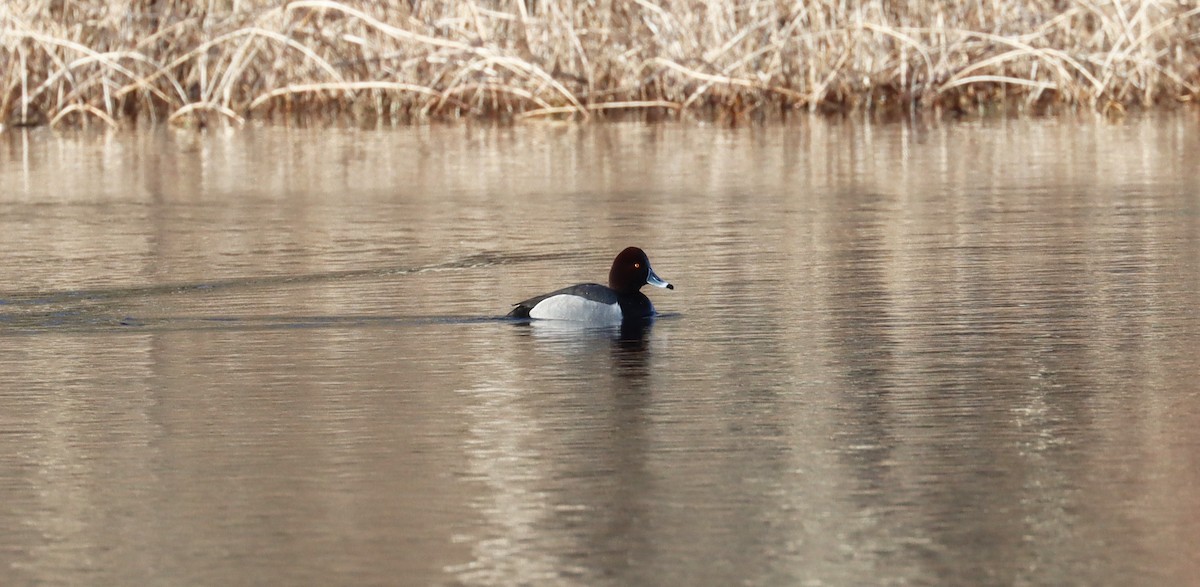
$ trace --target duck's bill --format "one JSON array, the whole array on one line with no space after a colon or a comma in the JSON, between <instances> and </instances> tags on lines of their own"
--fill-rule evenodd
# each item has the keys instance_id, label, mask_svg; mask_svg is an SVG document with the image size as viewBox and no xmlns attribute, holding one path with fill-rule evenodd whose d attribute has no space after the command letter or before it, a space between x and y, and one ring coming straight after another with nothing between
<instances>
[{"instance_id":1,"label":"duck's bill","mask_svg":"<svg viewBox=\"0 0 1200 587\"><path fill-rule=\"evenodd\" d=\"M647 280L647 284L654 286L673 290L675 286L657 276L652 269L648 272Z\"/></svg>"}]
</instances>

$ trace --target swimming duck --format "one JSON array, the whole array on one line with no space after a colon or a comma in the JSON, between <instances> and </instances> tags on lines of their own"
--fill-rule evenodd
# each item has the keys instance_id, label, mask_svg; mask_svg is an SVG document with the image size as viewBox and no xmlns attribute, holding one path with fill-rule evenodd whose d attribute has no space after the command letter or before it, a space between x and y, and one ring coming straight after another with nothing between
<instances>
[{"instance_id":1,"label":"swimming duck","mask_svg":"<svg viewBox=\"0 0 1200 587\"><path fill-rule=\"evenodd\" d=\"M578 284L516 303L507 316L518 318L565 320L592 323L614 324L629 320L637 320L653 317L656 313L651 301L640 290L645 284L673 290L674 286L657 276L652 269L647 255L641 248L629 247L619 253L614 260L609 275L608 286L592 283Z\"/></svg>"}]
</instances>

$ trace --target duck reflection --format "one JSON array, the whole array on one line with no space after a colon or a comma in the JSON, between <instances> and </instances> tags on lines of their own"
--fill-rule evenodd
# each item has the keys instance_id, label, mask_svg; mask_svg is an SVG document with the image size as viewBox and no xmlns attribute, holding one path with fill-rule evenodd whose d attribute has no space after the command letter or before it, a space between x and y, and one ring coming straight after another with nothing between
<instances>
[{"instance_id":1,"label":"duck reflection","mask_svg":"<svg viewBox=\"0 0 1200 587\"><path fill-rule=\"evenodd\" d=\"M473 441L466 446L472 472L486 490L474 504L484 525L468 533L472 560L450 570L461 584L534 584L568 567L587 584L654 547L646 521L653 518L644 498L655 483L647 452L652 443L650 407L654 394L650 346L651 321L592 327L566 321L538 320L513 323L515 340L507 341L508 357L497 361L496 376L472 390L472 409L466 412ZM573 552L595 553L584 560L560 555Z\"/></svg>"},{"instance_id":2,"label":"duck reflection","mask_svg":"<svg viewBox=\"0 0 1200 587\"><path fill-rule=\"evenodd\" d=\"M585 326L573 322L549 320L539 320L517 323L516 327L523 333L540 342L549 343L543 350L557 351L579 360L581 355L602 356L599 351L606 350L615 374L624 377L643 379L649 375L649 336L655 323L653 319L627 320L619 325Z\"/></svg>"}]
</instances>

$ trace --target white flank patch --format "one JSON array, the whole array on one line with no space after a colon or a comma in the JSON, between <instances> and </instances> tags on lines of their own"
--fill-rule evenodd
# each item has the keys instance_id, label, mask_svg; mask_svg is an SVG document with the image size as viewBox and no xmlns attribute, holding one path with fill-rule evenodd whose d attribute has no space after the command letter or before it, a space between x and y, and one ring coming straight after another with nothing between
<instances>
[{"instance_id":1,"label":"white flank patch","mask_svg":"<svg viewBox=\"0 0 1200 587\"><path fill-rule=\"evenodd\" d=\"M619 323L623 320L619 304L605 304L574 295L556 295L541 301L530 310L529 317L536 319L567 320L599 324L608 324Z\"/></svg>"}]
</instances>

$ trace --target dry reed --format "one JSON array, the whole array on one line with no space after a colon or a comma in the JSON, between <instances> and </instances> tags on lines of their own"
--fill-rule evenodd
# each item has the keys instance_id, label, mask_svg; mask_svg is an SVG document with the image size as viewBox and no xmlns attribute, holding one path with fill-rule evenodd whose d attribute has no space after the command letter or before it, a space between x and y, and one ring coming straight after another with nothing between
<instances>
[{"instance_id":1,"label":"dry reed","mask_svg":"<svg viewBox=\"0 0 1200 587\"><path fill-rule=\"evenodd\" d=\"M741 117L804 110L991 112L1015 108L1027 112L1079 107L1106 112L1195 100L1200 89L1200 6L1190 1L1142 0L799 0L591 0L453 0L449 1L283 0L10 0L0 4L0 120L7 124L118 124L138 120L206 123L216 118L242 124L246 119L353 120L394 123L425 119L566 117L584 119L631 111L647 116Z\"/></svg>"}]
</instances>

